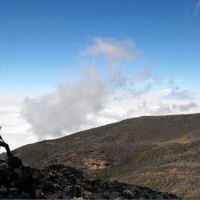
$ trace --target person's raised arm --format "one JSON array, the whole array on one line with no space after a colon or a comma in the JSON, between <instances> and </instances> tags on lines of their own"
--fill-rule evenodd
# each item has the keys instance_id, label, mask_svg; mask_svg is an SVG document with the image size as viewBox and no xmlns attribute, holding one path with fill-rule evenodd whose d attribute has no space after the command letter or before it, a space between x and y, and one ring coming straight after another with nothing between
<instances>
[{"instance_id":1,"label":"person's raised arm","mask_svg":"<svg viewBox=\"0 0 200 200\"><path fill-rule=\"evenodd\" d=\"M0 134L0 140L2 140L2 136ZM0 131L2 127L0 125Z\"/></svg>"},{"instance_id":2,"label":"person's raised arm","mask_svg":"<svg viewBox=\"0 0 200 200\"><path fill-rule=\"evenodd\" d=\"M4 143L4 141L1 135L0 136L0 141L1 139ZM0 126L0 131L2 127L3 126Z\"/></svg>"}]
</instances>

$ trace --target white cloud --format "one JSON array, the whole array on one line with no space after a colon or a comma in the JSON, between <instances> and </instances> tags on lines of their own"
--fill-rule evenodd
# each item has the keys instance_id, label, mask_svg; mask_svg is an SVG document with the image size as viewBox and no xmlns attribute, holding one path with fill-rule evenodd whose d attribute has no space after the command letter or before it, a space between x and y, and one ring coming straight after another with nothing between
<instances>
[{"instance_id":1,"label":"white cloud","mask_svg":"<svg viewBox=\"0 0 200 200\"><path fill-rule=\"evenodd\" d=\"M119 98L125 95L129 98L132 97L136 98L143 95L150 90L150 85L148 85L143 89L136 89L128 90L124 87L127 81L126 77L122 77L117 73L112 78L109 73L105 76L101 76L100 72L93 66L82 68L81 72L80 79L73 83L69 84L60 84L54 93L35 99L31 99L27 98L24 102L24 105L22 110L22 114L31 125L33 133L40 139L53 138L57 137L77 131L111 122L117 121L125 118L122 116L126 113L121 113L121 106L116 103L124 100ZM113 102L116 106L113 111L108 108L112 108ZM116 107L119 107L119 112L116 113Z\"/></svg>"},{"instance_id":2,"label":"white cloud","mask_svg":"<svg viewBox=\"0 0 200 200\"><path fill-rule=\"evenodd\" d=\"M159 101L155 99L155 101L154 102L150 101L145 101L138 106L138 108L142 114L143 115L166 115L179 114L194 113L199 112L199 105L195 102L186 101L181 102L177 101L170 102L166 101Z\"/></svg>"},{"instance_id":3,"label":"white cloud","mask_svg":"<svg viewBox=\"0 0 200 200\"><path fill-rule=\"evenodd\" d=\"M56 91L52 94L44 96L38 99L25 99L24 106L22 112L23 115L26 119L32 126L32 130L40 139L44 139L48 137L57 137L62 135L63 131L71 132L79 130L86 124L94 124L93 118L90 118L90 115L97 115L99 111L101 111L105 105L108 97L109 87L104 83L106 83L104 79L101 79L99 73L93 68L83 70L85 74L81 76L81 79L74 83L70 84L63 84L58 86Z\"/></svg>"},{"instance_id":4,"label":"white cloud","mask_svg":"<svg viewBox=\"0 0 200 200\"><path fill-rule=\"evenodd\" d=\"M41 95L42 94L30 93L18 93L10 92L4 93L6 92L1 92L0 105L1 105L0 110L0 126L2 126L0 133L5 141L8 143L11 149L14 149L18 147L26 144L33 143L37 141L37 137L29 131L30 127L31 127L29 123L21 116L22 103L24 99L26 96L30 96L31 98L35 98ZM1 151L1 152L5 152L5 150L2 146Z\"/></svg>"},{"instance_id":5,"label":"white cloud","mask_svg":"<svg viewBox=\"0 0 200 200\"><path fill-rule=\"evenodd\" d=\"M168 90L165 91L168 93L168 94L162 98L169 99L181 99L179 100L188 99L192 99L192 97L191 93L186 90L182 90L178 87L177 86L172 88Z\"/></svg>"},{"instance_id":6,"label":"white cloud","mask_svg":"<svg viewBox=\"0 0 200 200\"><path fill-rule=\"evenodd\" d=\"M35 142L38 140L37 139L34 135L29 133L28 130L30 129L30 125L22 118L20 114L21 108L22 107L21 103L17 102L16 103L12 102L13 103L1 103L0 114L0 124L2 127L0 133L5 141L9 144L10 148L13 149L26 144ZM6 151L5 150L2 146L1 151L2 152Z\"/></svg>"},{"instance_id":7,"label":"white cloud","mask_svg":"<svg viewBox=\"0 0 200 200\"><path fill-rule=\"evenodd\" d=\"M82 55L89 56L93 55L98 57L102 55L105 57L108 62L117 67L111 67L108 65L108 69L102 75L96 66L97 65L89 64L81 65L79 79L71 83L59 84L54 93L35 99L28 98L24 101L24 105L22 110L22 114L29 123L31 124L32 130L39 139L52 138L64 135L62 134L71 133L80 130L82 130L87 127L92 127L104 124L108 122L108 118L113 122L114 120L121 119L121 116L114 117L114 114L106 112L108 105L112 104L114 100L120 99L121 95L127 95L136 98L143 95L150 90L150 86L148 83L144 88L140 89L133 88L132 79L131 82L127 74L123 73L120 69L122 60L127 60L125 61L133 60L135 56L135 51L131 47L131 41L108 40L108 39L96 38L93 44L88 47L83 51Z\"/></svg>"},{"instance_id":8,"label":"white cloud","mask_svg":"<svg viewBox=\"0 0 200 200\"><path fill-rule=\"evenodd\" d=\"M189 102L184 104L178 105L173 105L173 109L177 109L177 108L181 111L187 112L188 111L192 109L197 109L198 107L199 106L195 103L193 102Z\"/></svg>"},{"instance_id":9,"label":"white cloud","mask_svg":"<svg viewBox=\"0 0 200 200\"><path fill-rule=\"evenodd\" d=\"M130 60L134 60L136 57L136 49L133 50L135 51L132 51L134 46L132 41L128 40L123 40L121 41L114 39L94 38L94 43L81 53L87 55L97 56L100 55L104 56L109 63L109 64L113 65L117 65L120 64L121 61L125 59Z\"/></svg>"},{"instance_id":10,"label":"white cloud","mask_svg":"<svg viewBox=\"0 0 200 200\"><path fill-rule=\"evenodd\" d=\"M40 139L53 138L59 137L74 132L102 125L114 122L131 117L146 115L153 115L176 114L197 112L199 109L199 102L194 101L190 92L183 90L173 85L175 81L171 79L166 81L161 81L153 74L149 68L143 68L136 78L134 74L129 74L123 73L123 60L128 61L133 60L136 56L136 51L130 47L132 42L128 41L111 40L98 38L93 43L82 52L82 55L91 57L91 55L105 59L108 63L118 67L108 67L103 74L98 69L98 63L81 66L79 78L74 81L63 84L59 84L54 92L37 98L27 98L24 102L22 114L31 126L31 132ZM160 83L173 86L163 94L162 90L157 93L150 91L154 85Z\"/></svg>"},{"instance_id":11,"label":"white cloud","mask_svg":"<svg viewBox=\"0 0 200 200\"><path fill-rule=\"evenodd\" d=\"M105 59L101 62L84 63L84 65L80 65L80 73L75 81L71 81L63 84L58 84L54 92L47 94L40 95L26 94L12 94L10 95L2 94L0 101L0 123L3 127L1 132L3 137L10 145L11 149L43 139L55 138L75 132L133 117L144 115L186 114L200 111L199 94L194 99L194 94L186 90L181 89L174 85L183 80L170 79L160 80L159 77L152 73L151 69L146 67L139 71L135 65L134 73L125 73L123 64L134 60L137 56L137 51L133 44L130 40L125 41L96 38L92 44L83 51L82 55L90 58L87 61L91 59L91 55L101 59ZM99 63L103 63L107 62L105 73L102 74L98 67ZM160 91L151 90L155 85L160 87ZM24 102L22 107L22 101L26 96L30 96ZM171 88L163 91L162 86Z\"/></svg>"}]
</instances>

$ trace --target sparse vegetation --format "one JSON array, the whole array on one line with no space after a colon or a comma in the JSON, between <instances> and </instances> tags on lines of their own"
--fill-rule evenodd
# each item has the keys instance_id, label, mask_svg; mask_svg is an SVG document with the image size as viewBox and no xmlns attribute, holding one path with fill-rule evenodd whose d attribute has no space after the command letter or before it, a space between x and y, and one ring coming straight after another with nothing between
<instances>
[{"instance_id":1,"label":"sparse vegetation","mask_svg":"<svg viewBox=\"0 0 200 200\"><path fill-rule=\"evenodd\" d=\"M160 117L143 117L125 120L117 123L77 133L55 140L44 141L37 143L25 146L15 150L25 162L33 166L41 168L52 162L63 163L67 165L85 170L85 173L94 178L101 178L105 180L117 181L141 185L153 188L153 189L165 192L171 192L179 196L187 198L196 198L200 197L200 172L199 168L200 164L200 153L199 149L200 143L200 114L195 114L191 115L164 116ZM98 170L89 170L84 163L84 159L104 163L106 167ZM97 169L97 167L93 167L90 169Z\"/></svg>"}]
</instances>

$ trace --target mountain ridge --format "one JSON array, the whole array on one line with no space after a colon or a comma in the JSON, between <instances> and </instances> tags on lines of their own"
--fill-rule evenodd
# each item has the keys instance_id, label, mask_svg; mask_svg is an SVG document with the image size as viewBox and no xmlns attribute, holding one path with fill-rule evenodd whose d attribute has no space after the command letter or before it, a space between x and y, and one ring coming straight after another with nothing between
<instances>
[{"instance_id":1,"label":"mountain ridge","mask_svg":"<svg viewBox=\"0 0 200 200\"><path fill-rule=\"evenodd\" d=\"M24 146L15 150L14 153L19 155L19 157L32 166L42 168L52 164L62 164L84 170L90 177L96 178L100 178L111 181L118 181L126 183L137 184L141 185L165 192L171 192L179 196L186 198L196 198L200 197L200 193L198 189L200 185L200 172L199 168L200 164L199 148L200 144L200 113L194 113L196 114L156 116L143 116L136 118L127 119L122 121L76 133L53 140L47 140Z\"/></svg>"}]
</instances>

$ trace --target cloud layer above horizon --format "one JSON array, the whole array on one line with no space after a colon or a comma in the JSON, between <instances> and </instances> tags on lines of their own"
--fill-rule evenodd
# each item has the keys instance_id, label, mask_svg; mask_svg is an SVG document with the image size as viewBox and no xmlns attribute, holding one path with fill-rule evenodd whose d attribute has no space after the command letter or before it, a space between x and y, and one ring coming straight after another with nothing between
<instances>
[{"instance_id":1,"label":"cloud layer above horizon","mask_svg":"<svg viewBox=\"0 0 200 200\"><path fill-rule=\"evenodd\" d=\"M91 43L82 50L79 56L78 73L76 77L73 81L66 81L57 85L55 91L51 93L35 99L31 98L26 98L23 105L22 112L23 116L31 126L31 131L37 136L39 140L58 137L78 131L98 126L128 118L143 115L153 115L176 114L198 112L200 107L195 99L195 95L186 90L179 88L173 80L164 80L143 64L142 57L139 52L141 52L132 40L123 40L103 38L95 38ZM137 63L140 63L140 67L138 67Z\"/></svg>"},{"instance_id":2,"label":"cloud layer above horizon","mask_svg":"<svg viewBox=\"0 0 200 200\"><path fill-rule=\"evenodd\" d=\"M200 112L200 96L199 87L200 61L199 57L200 47L200 30L199 26L200 14L200 0L164 1L125 1L118 0L112 1L85 1L81 3L77 1L30 1L23 0L15 2L11 0L2 2L0 8L1 15L0 22L1 26L0 65L1 72L0 87L0 123L2 127L1 134L10 145L11 149L43 139L56 138L82 130L107 124L128 118L146 115L186 114Z\"/></svg>"}]
</instances>

